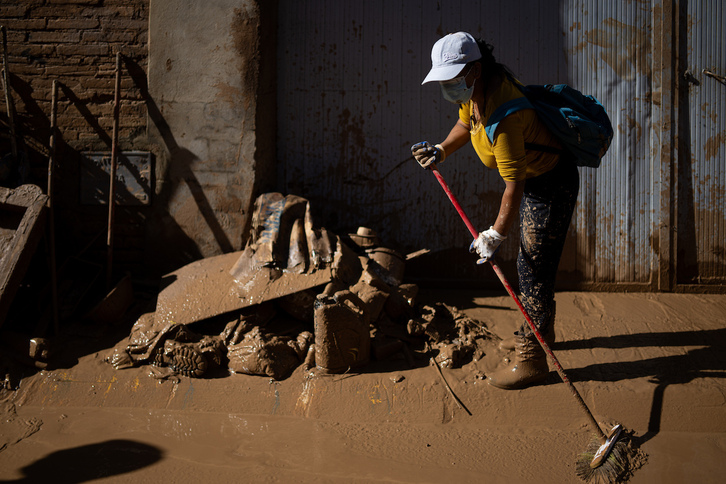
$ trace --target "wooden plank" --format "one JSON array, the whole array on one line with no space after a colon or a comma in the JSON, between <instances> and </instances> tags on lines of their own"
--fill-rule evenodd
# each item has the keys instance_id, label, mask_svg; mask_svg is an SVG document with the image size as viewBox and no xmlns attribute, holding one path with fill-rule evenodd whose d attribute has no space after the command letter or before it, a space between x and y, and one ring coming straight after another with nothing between
<instances>
[{"instance_id":1,"label":"wooden plank","mask_svg":"<svg viewBox=\"0 0 726 484\"><path fill-rule=\"evenodd\" d=\"M42 193L41 189L34 185L24 185L14 190L0 187L0 210L2 222L2 255L0 259L0 327L4 324L9 308L15 296L39 242L44 232L44 226L48 197Z\"/></svg>"}]
</instances>

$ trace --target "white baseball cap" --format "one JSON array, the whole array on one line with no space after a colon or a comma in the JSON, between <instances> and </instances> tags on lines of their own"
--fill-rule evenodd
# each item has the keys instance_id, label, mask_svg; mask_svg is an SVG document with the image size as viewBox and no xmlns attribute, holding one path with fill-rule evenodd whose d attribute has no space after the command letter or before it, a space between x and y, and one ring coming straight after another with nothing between
<instances>
[{"instance_id":1,"label":"white baseball cap","mask_svg":"<svg viewBox=\"0 0 726 484\"><path fill-rule=\"evenodd\" d=\"M479 48L474 38L469 34L465 32L457 32L445 36L437 41L434 45L431 52L432 68L422 83L423 84L435 81L448 81L458 76L461 72L467 63L480 59L482 56Z\"/></svg>"}]
</instances>

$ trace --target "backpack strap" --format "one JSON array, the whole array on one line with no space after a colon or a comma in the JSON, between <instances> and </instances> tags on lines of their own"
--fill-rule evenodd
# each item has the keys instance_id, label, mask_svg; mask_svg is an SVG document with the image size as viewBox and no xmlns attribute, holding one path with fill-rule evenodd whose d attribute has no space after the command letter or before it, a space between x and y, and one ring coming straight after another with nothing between
<instances>
[{"instance_id":1,"label":"backpack strap","mask_svg":"<svg viewBox=\"0 0 726 484\"><path fill-rule=\"evenodd\" d=\"M499 123L507 116L523 109L535 109L527 97L525 96L501 104L487 120L485 131L490 142L493 143L494 136ZM525 149L556 154L561 154L562 150L554 147L538 144L525 142ZM523 94L526 94L526 90L515 81L510 78Z\"/></svg>"},{"instance_id":2,"label":"backpack strap","mask_svg":"<svg viewBox=\"0 0 726 484\"><path fill-rule=\"evenodd\" d=\"M525 97L522 97L502 103L487 120L485 128L485 131L490 142L493 143L493 139L497 128L500 122L507 116L523 109L533 109L533 107L529 100Z\"/></svg>"}]
</instances>

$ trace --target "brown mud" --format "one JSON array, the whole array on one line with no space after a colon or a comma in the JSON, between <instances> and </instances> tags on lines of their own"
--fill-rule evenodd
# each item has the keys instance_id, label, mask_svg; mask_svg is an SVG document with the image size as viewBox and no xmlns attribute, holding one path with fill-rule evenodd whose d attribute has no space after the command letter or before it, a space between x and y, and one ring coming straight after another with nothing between
<instances>
[{"instance_id":1,"label":"brown mud","mask_svg":"<svg viewBox=\"0 0 726 484\"><path fill-rule=\"evenodd\" d=\"M328 375L304 371L302 364L283 380L218 371L199 379L173 375L163 380L151 377L148 365L118 371L105 361L114 346L129 334L130 326L118 326L109 334L85 327L62 348L70 355L59 368L28 372L14 390L2 390L0 408L0 482L317 482L330 483L407 482L576 483L575 462L592 437L581 411L554 371L543 384L515 392L488 387L483 378L506 357L489 344L480 359L458 368L442 368L445 380L472 415L458 406L436 370L419 354L412 369L401 352L346 374ZM558 312L554 352L598 420L623 423L648 459L628 482L643 483L722 482L726 467L726 358L726 295L557 293ZM509 297L460 291L421 291L420 302L451 304L501 338L509 336L522 320Z\"/></svg>"}]
</instances>

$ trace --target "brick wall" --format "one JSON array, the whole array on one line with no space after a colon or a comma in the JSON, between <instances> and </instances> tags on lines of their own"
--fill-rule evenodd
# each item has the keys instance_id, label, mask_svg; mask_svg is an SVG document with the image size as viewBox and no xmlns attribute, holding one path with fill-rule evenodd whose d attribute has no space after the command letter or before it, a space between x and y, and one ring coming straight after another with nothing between
<instances>
[{"instance_id":1,"label":"brick wall","mask_svg":"<svg viewBox=\"0 0 726 484\"><path fill-rule=\"evenodd\" d=\"M26 136L37 137L37 130L47 129L50 106L52 81L56 80L62 85L58 111L58 125L64 141L75 149L102 148L110 138L112 126L115 62L116 52L120 51L124 56L124 69L130 61L142 69L146 67L148 32L148 0L23 0L21 5L0 4L0 22L7 28L9 66L19 119ZM137 85L122 68L120 139L130 140L145 128L145 107ZM6 110L3 102L2 111L4 121Z\"/></svg>"},{"instance_id":2,"label":"brick wall","mask_svg":"<svg viewBox=\"0 0 726 484\"><path fill-rule=\"evenodd\" d=\"M58 135L55 195L57 238L67 257L77 255L81 247L89 247L87 254L98 257L105 251L107 208L103 206L85 206L80 204L79 160L82 150L110 151L113 126L115 70L117 51L123 55L122 67L119 150L150 150L146 136L147 114L145 97L148 48L149 0L26 0L11 2L0 2L0 23L6 27L10 81L16 110L15 123L20 148L26 154L30 170L22 181L36 184L46 189L52 82L57 79L59 85L57 123ZM121 208L117 216L116 259L121 267L138 263L143 241L144 208ZM8 116L3 94L0 110L0 156L10 152ZM7 179L4 186L20 183L20 179Z\"/></svg>"}]
</instances>

